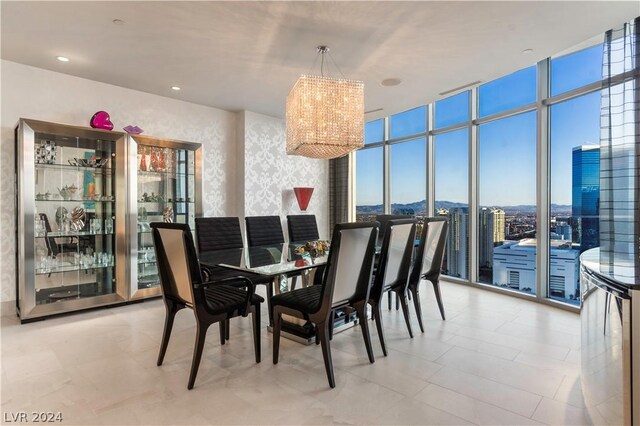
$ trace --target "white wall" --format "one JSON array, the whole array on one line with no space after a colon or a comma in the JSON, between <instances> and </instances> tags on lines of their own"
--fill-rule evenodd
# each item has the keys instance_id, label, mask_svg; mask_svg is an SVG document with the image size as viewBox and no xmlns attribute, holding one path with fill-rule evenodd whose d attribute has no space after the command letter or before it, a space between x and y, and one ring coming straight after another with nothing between
<instances>
[{"instance_id":1,"label":"white wall","mask_svg":"<svg viewBox=\"0 0 640 426\"><path fill-rule=\"evenodd\" d=\"M0 64L1 93L0 130L0 301L15 300L15 213L13 180L14 170L14 127L20 117L73 125L88 126L90 118L97 110L109 111L115 130L119 131L128 124L139 125L146 135L201 143L203 147L203 213L207 216L235 216L273 214L285 215L300 213L291 188L295 186L311 186L315 188L308 211L317 215L321 237L328 237L328 162L285 155L285 125L283 120L246 111L234 113L32 67L3 60Z\"/></svg>"}]
</instances>

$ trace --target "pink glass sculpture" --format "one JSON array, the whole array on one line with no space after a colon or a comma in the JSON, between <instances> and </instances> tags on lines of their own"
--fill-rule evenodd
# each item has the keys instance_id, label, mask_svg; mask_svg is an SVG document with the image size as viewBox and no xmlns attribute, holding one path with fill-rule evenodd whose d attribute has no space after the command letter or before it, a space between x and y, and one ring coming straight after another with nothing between
<instances>
[{"instance_id":1,"label":"pink glass sculpture","mask_svg":"<svg viewBox=\"0 0 640 426\"><path fill-rule=\"evenodd\" d=\"M111 131L114 128L113 124L110 120L109 114L105 111L97 111L92 117L90 121L90 127L95 128L102 129Z\"/></svg>"},{"instance_id":2,"label":"pink glass sculpture","mask_svg":"<svg viewBox=\"0 0 640 426\"><path fill-rule=\"evenodd\" d=\"M294 187L293 189L301 211L306 211L310 201L314 188L310 187Z\"/></svg>"}]
</instances>

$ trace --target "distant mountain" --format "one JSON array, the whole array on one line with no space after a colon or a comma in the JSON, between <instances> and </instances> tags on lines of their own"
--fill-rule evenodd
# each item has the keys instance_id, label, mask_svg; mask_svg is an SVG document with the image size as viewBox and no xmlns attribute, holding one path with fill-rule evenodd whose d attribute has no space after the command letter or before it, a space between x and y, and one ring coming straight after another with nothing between
<instances>
[{"instance_id":1,"label":"distant mountain","mask_svg":"<svg viewBox=\"0 0 640 426\"><path fill-rule=\"evenodd\" d=\"M417 214L426 212L426 200L404 204L398 203L391 204L391 212L410 214ZM504 210L508 214L519 213L534 214L536 211L536 205L517 205L513 206L480 206L483 207L498 207ZM376 205L359 205L355 207L358 214L375 214L384 210L381 203ZM445 201L435 201L435 209L450 209L454 208L469 207L464 203ZM551 204L551 210L556 214L560 213L571 214L572 206L570 205Z\"/></svg>"}]
</instances>

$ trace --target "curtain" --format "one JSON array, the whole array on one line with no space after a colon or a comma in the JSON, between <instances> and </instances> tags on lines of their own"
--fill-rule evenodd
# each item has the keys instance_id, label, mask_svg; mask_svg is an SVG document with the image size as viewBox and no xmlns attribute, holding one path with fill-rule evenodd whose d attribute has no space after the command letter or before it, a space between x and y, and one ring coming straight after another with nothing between
<instances>
[{"instance_id":1,"label":"curtain","mask_svg":"<svg viewBox=\"0 0 640 426\"><path fill-rule=\"evenodd\" d=\"M619 28L608 31L605 35L603 54L603 86L601 100L600 177L600 270L621 277L640 277L640 96L640 16L633 21Z\"/></svg>"},{"instance_id":2,"label":"curtain","mask_svg":"<svg viewBox=\"0 0 640 426\"><path fill-rule=\"evenodd\" d=\"M343 223L348 221L348 212L349 196L348 192L349 172L349 155L330 160L329 165L329 215L330 235L332 235L334 225L338 223Z\"/></svg>"}]
</instances>

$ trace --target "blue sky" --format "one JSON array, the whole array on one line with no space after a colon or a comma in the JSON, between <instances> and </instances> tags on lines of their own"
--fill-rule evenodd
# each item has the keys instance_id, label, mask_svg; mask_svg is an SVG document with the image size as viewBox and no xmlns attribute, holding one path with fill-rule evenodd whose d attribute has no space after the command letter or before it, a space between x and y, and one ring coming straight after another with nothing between
<instances>
[{"instance_id":1,"label":"blue sky","mask_svg":"<svg viewBox=\"0 0 640 426\"><path fill-rule=\"evenodd\" d=\"M532 111L481 125L479 129L478 147L479 163L479 201L481 205L502 205L535 204L536 184L536 112ZM558 204L571 204L571 153L573 147L585 144L599 144L600 93L597 92L554 105L550 110L551 202ZM452 132L438 135L435 139L435 176L436 200L467 202L468 162L467 129ZM392 202L405 203L423 200L426 192L425 177L425 143L411 142L408 146L392 145L390 161ZM483 117L533 102L536 96L536 67L532 66L481 86L479 92L479 115ZM556 95L601 79L602 47L596 46L551 61L551 94ZM364 150L357 152L357 205L382 204L382 148L377 148L372 151ZM441 128L459 123L468 119L468 91L436 102L436 127ZM423 106L390 117L390 137L395 138L422 132L425 128L425 110ZM382 136L382 119L365 125L365 143L381 141Z\"/></svg>"}]
</instances>

